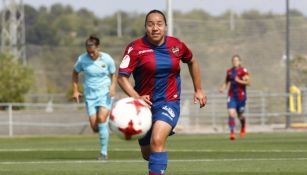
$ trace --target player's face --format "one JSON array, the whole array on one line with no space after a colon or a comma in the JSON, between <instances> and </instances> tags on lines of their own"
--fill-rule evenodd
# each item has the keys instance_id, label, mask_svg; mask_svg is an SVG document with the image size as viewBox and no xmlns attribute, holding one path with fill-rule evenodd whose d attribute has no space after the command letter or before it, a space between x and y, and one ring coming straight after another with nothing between
<instances>
[{"instance_id":1,"label":"player's face","mask_svg":"<svg viewBox=\"0 0 307 175\"><path fill-rule=\"evenodd\" d=\"M96 59L99 55L99 51L98 47L94 46L90 46L92 47L88 47L86 48L87 52L91 58Z\"/></svg>"},{"instance_id":2,"label":"player's face","mask_svg":"<svg viewBox=\"0 0 307 175\"><path fill-rule=\"evenodd\" d=\"M148 16L145 26L146 32L146 33L150 42L152 42L152 44L159 45L163 44L164 40L164 37L166 29L166 25L164 19L162 15L158 13L153 13Z\"/></svg>"},{"instance_id":3,"label":"player's face","mask_svg":"<svg viewBox=\"0 0 307 175\"><path fill-rule=\"evenodd\" d=\"M239 58L238 57L234 57L232 60L232 63L234 67L240 67L241 62Z\"/></svg>"}]
</instances>

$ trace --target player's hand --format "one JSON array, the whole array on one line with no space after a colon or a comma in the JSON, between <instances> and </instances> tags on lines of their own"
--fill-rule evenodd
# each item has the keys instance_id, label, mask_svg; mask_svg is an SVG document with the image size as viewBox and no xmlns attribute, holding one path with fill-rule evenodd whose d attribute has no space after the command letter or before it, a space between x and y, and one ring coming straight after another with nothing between
<instances>
[{"instance_id":1,"label":"player's hand","mask_svg":"<svg viewBox=\"0 0 307 175\"><path fill-rule=\"evenodd\" d=\"M239 83L241 82L241 79L237 76L236 75L235 80L238 84Z\"/></svg>"},{"instance_id":2,"label":"player's hand","mask_svg":"<svg viewBox=\"0 0 307 175\"><path fill-rule=\"evenodd\" d=\"M219 92L222 93L224 93L224 87L220 87L222 88L219 88Z\"/></svg>"},{"instance_id":3,"label":"player's hand","mask_svg":"<svg viewBox=\"0 0 307 175\"><path fill-rule=\"evenodd\" d=\"M73 99L75 99L78 104L80 101L80 97L83 95L77 91L73 93Z\"/></svg>"},{"instance_id":4,"label":"player's hand","mask_svg":"<svg viewBox=\"0 0 307 175\"><path fill-rule=\"evenodd\" d=\"M199 90L195 92L194 97L194 104L198 103L199 101L200 107L201 108L205 106L207 101L207 97L203 91L204 90Z\"/></svg>"},{"instance_id":5,"label":"player's hand","mask_svg":"<svg viewBox=\"0 0 307 175\"><path fill-rule=\"evenodd\" d=\"M111 85L109 92L110 97L114 97L116 93L115 87L114 89Z\"/></svg>"},{"instance_id":6,"label":"player's hand","mask_svg":"<svg viewBox=\"0 0 307 175\"><path fill-rule=\"evenodd\" d=\"M148 95L142 95L144 96L140 96L140 100L141 99L146 102L149 106L149 107L152 106L152 102L150 100L150 96Z\"/></svg>"}]
</instances>

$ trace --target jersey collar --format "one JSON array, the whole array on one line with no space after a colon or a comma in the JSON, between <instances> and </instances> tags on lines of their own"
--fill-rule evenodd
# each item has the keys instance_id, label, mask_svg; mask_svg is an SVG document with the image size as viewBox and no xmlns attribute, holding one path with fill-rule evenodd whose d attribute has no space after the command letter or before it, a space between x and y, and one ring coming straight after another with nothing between
<instances>
[{"instance_id":1,"label":"jersey collar","mask_svg":"<svg viewBox=\"0 0 307 175\"><path fill-rule=\"evenodd\" d=\"M148 39L147 34L145 34L143 38L144 42L150 46L152 48L154 48L165 47L167 38L167 36L165 35L163 44L159 46L155 45L151 43L150 42Z\"/></svg>"}]
</instances>

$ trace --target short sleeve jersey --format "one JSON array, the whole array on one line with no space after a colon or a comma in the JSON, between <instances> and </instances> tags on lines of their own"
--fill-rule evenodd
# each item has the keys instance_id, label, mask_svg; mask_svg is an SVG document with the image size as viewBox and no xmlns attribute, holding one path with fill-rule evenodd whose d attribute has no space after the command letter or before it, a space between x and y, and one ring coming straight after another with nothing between
<instances>
[{"instance_id":1,"label":"short sleeve jersey","mask_svg":"<svg viewBox=\"0 0 307 175\"><path fill-rule=\"evenodd\" d=\"M79 73L84 72L84 79L83 83L84 87L84 94L86 99L97 98L97 96L103 95L109 92L109 88L111 84L111 81L110 74L115 74L116 70L114 62L112 58L109 54L102 52L100 52L100 57L95 60L94 60L86 53L83 54L79 56L76 63L75 62L74 70Z\"/></svg>"},{"instance_id":2,"label":"short sleeve jersey","mask_svg":"<svg viewBox=\"0 0 307 175\"><path fill-rule=\"evenodd\" d=\"M126 49L119 70L119 74L129 76L130 76L132 73L135 81L135 90L141 95L150 95L151 100L153 103L161 101L175 101L180 99L181 86L180 71L180 61L185 63L189 63L193 56L191 50L182 42L178 39L173 37L166 36L163 44L159 46L155 46L148 41L146 35L144 37L136 40L129 44Z\"/></svg>"},{"instance_id":3,"label":"short sleeve jersey","mask_svg":"<svg viewBox=\"0 0 307 175\"><path fill-rule=\"evenodd\" d=\"M249 74L246 68L242 67L238 67L240 68L231 68L227 70L226 81L226 82L230 82L230 87L228 92L228 96L233 99L241 101L242 100L246 100L247 96L246 91L246 85L241 84L236 82L235 79L236 75L239 79L243 80L244 78L245 77L249 75Z\"/></svg>"}]
</instances>

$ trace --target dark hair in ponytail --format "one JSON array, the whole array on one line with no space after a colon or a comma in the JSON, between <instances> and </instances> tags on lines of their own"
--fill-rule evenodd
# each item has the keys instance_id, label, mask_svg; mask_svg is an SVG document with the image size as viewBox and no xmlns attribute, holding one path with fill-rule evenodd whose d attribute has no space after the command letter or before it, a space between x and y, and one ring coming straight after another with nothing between
<instances>
[{"instance_id":1,"label":"dark hair in ponytail","mask_svg":"<svg viewBox=\"0 0 307 175\"><path fill-rule=\"evenodd\" d=\"M96 47L100 45L100 40L97 36L92 34L92 36L91 34L87 40L86 39L85 46L88 47L96 46Z\"/></svg>"}]
</instances>

